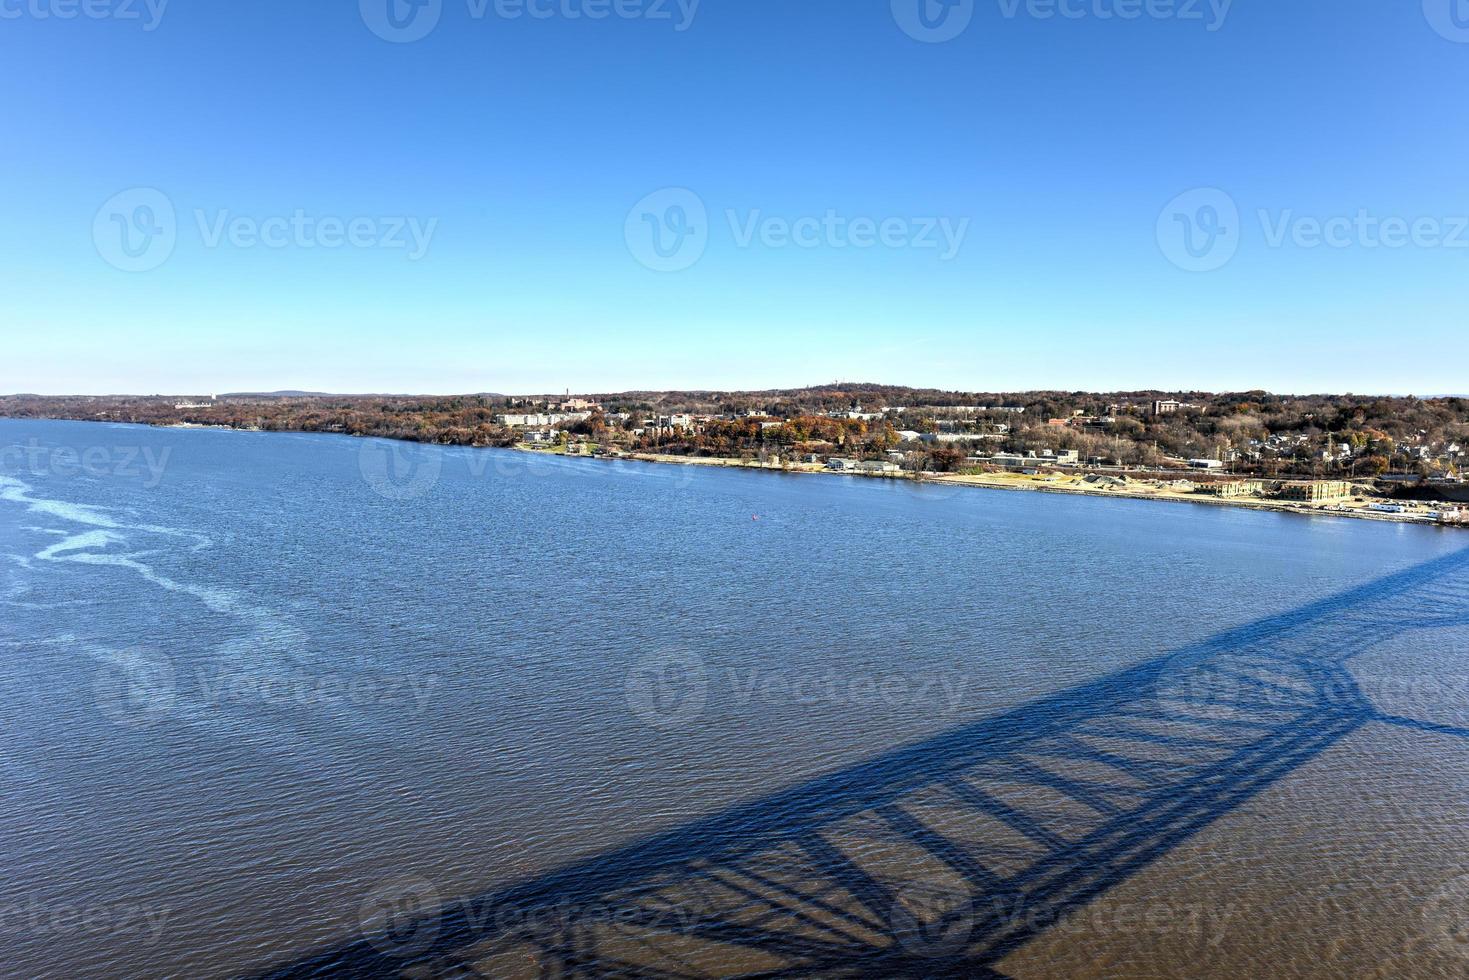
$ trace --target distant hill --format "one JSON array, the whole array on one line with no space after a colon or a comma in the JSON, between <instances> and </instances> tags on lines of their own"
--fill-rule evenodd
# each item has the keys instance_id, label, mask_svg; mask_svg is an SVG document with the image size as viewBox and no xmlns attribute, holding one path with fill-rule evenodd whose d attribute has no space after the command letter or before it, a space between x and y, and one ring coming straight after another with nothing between
<instances>
[{"instance_id":1,"label":"distant hill","mask_svg":"<svg viewBox=\"0 0 1469 980\"><path fill-rule=\"evenodd\" d=\"M300 398L365 399L379 398L396 399L422 399L452 397L493 398L500 399L508 397L500 393L488 392L469 393L449 396L419 393L402 393L380 392L354 393L289 390L267 392L228 392L217 395L218 399L253 399Z\"/></svg>"}]
</instances>

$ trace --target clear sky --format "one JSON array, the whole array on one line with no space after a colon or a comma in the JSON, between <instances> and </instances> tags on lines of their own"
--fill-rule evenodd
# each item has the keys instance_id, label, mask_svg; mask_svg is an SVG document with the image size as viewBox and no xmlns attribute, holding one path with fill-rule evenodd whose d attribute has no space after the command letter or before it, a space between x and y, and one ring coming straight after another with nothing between
<instances>
[{"instance_id":1,"label":"clear sky","mask_svg":"<svg viewBox=\"0 0 1469 980\"><path fill-rule=\"evenodd\" d=\"M1432 393L1469 390L1469 0L482 0L51 0L0 0L0 261L0 392L196 392L286 389L437 392L792 386L843 379L973 389L1138 387Z\"/></svg>"}]
</instances>

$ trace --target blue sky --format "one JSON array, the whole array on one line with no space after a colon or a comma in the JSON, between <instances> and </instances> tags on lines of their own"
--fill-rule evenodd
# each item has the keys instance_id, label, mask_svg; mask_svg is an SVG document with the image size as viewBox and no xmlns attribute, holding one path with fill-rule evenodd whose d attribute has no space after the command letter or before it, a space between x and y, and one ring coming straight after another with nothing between
<instances>
[{"instance_id":1,"label":"blue sky","mask_svg":"<svg viewBox=\"0 0 1469 980\"><path fill-rule=\"evenodd\" d=\"M417 10L398 0L396 35L384 1L87 0L95 17L76 14L83 0L0 0L0 75L11 95L0 108L3 209L0 392L195 392L280 389L441 392L791 386L842 379L977 389L1141 387L1433 393L1466 389L1469 358L1469 0L1198 0L966 0L944 17L939 0L456 0Z\"/></svg>"}]
</instances>

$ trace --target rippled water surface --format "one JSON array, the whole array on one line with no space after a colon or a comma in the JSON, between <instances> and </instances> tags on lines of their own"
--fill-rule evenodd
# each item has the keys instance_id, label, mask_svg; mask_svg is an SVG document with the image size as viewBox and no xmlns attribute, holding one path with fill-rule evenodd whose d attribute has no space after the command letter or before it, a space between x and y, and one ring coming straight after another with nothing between
<instances>
[{"instance_id":1,"label":"rippled water surface","mask_svg":"<svg viewBox=\"0 0 1469 980\"><path fill-rule=\"evenodd\" d=\"M1167 504L538 457L319 436L0 420L0 944L11 976L609 975L683 977L753 974L1065 977L1461 977L1469 971L1469 534L1438 529Z\"/></svg>"}]
</instances>

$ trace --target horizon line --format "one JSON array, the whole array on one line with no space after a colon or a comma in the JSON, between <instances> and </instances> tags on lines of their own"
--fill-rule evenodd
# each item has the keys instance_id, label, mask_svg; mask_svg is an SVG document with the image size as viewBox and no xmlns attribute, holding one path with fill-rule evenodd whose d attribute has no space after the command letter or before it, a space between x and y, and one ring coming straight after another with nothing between
<instances>
[{"instance_id":1,"label":"horizon line","mask_svg":"<svg viewBox=\"0 0 1469 980\"><path fill-rule=\"evenodd\" d=\"M410 391L335 391L300 389L245 389L207 394L195 391L156 392L76 392L48 393L24 391L0 393L0 399L34 398L39 399L87 398L92 399L210 398L215 399L240 398L515 398L533 399L575 397L623 398L648 395L757 396L841 391L856 388L866 388L961 395L1029 396L1117 396L1168 395L1214 397L1255 394L1283 398L1383 398L1428 400L1469 398L1469 393L1416 393L1369 391L1274 391L1266 388L1208 389L1168 388L1084 389L1076 388L964 389L864 381L836 381L830 383L792 387L740 388L632 388L612 391L578 390L509 392L483 391L414 392Z\"/></svg>"}]
</instances>

